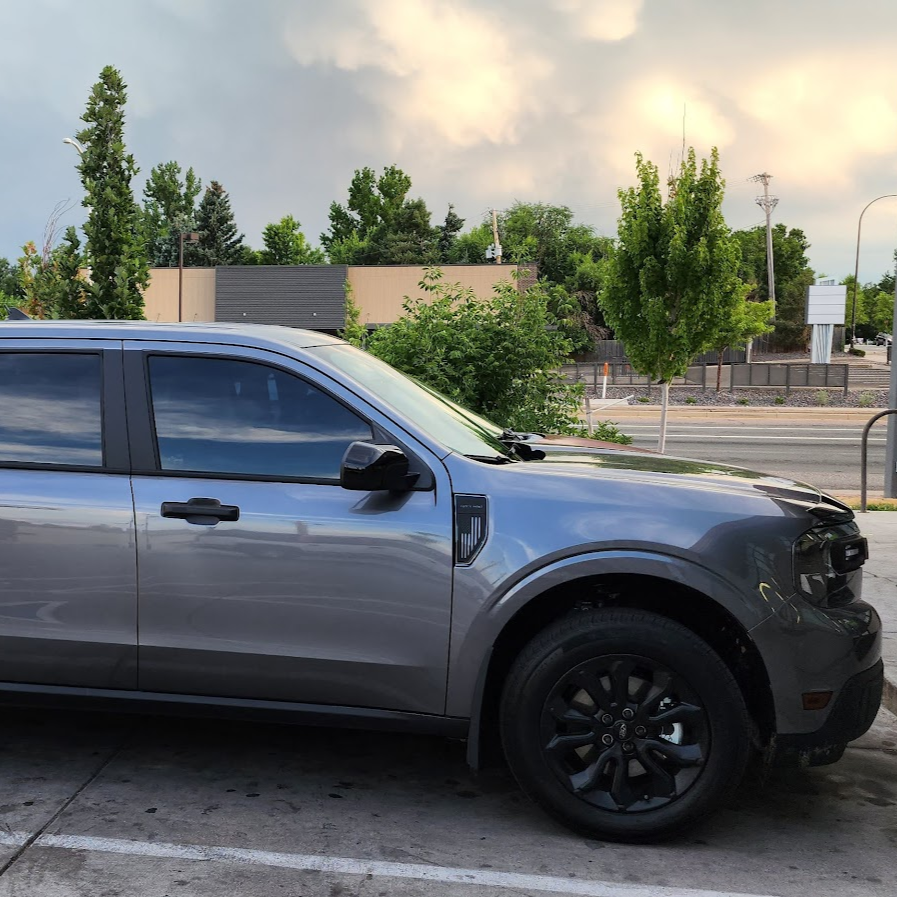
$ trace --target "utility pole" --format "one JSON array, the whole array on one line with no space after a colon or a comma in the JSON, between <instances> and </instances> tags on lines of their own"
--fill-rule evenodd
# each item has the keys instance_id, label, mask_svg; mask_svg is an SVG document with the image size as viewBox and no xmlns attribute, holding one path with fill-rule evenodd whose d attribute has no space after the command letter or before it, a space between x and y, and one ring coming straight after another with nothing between
<instances>
[{"instance_id":1,"label":"utility pole","mask_svg":"<svg viewBox=\"0 0 897 897\"><path fill-rule=\"evenodd\" d=\"M749 179L754 182L762 182L764 187L764 196L755 198L756 203L764 210L766 217L767 243L767 260L769 297L773 304L773 316L775 316L775 302L774 259L771 220L771 215L778 202L778 198L769 195L769 182L773 175L766 173L761 173Z\"/></svg>"},{"instance_id":2,"label":"utility pole","mask_svg":"<svg viewBox=\"0 0 897 897\"><path fill-rule=\"evenodd\" d=\"M493 243L487 251L487 257L492 258L495 264L501 264L502 252L502 248L499 241L497 217L497 212L494 208L491 210L493 237Z\"/></svg>"}]
</instances>

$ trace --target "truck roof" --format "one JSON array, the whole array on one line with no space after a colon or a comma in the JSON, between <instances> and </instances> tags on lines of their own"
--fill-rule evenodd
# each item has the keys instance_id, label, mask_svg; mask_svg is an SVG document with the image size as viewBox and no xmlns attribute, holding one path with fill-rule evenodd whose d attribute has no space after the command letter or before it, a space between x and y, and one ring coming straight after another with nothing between
<instances>
[{"instance_id":1,"label":"truck roof","mask_svg":"<svg viewBox=\"0 0 897 897\"><path fill-rule=\"evenodd\" d=\"M50 339L54 338L95 339L136 339L158 341L231 344L249 346L303 349L342 342L338 338L319 332L275 325L227 323L167 323L140 321L85 321L32 320L0 322L0 339Z\"/></svg>"}]
</instances>

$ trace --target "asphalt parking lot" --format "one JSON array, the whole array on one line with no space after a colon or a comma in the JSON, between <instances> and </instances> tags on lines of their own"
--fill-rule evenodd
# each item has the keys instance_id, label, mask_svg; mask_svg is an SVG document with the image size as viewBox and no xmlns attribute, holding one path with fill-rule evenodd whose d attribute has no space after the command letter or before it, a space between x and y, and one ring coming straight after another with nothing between
<instances>
[{"instance_id":1,"label":"asphalt parking lot","mask_svg":"<svg viewBox=\"0 0 897 897\"><path fill-rule=\"evenodd\" d=\"M731 807L676 842L660 846L627 846L588 841L564 831L527 802L503 771L473 777L465 766L463 745L441 739L343 730L4 710L0 753L0 895L117 897L121 895L267 895L310 897L453 895L583 894L610 897L710 897L714 895L893 895L894 852L897 847L897 721L883 711L875 728L834 767L750 776Z\"/></svg>"}]
</instances>

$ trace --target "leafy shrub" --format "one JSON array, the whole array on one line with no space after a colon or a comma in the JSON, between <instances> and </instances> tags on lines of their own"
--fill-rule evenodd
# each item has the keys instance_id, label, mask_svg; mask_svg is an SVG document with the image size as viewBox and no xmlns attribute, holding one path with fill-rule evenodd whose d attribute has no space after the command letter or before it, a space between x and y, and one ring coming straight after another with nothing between
<instances>
[{"instance_id":1,"label":"leafy shrub","mask_svg":"<svg viewBox=\"0 0 897 897\"><path fill-rule=\"evenodd\" d=\"M815 401L818 406L826 406L830 403L830 398L829 393L825 390L821 390L816 393Z\"/></svg>"},{"instance_id":2,"label":"leafy shrub","mask_svg":"<svg viewBox=\"0 0 897 897\"><path fill-rule=\"evenodd\" d=\"M774 405L785 405L786 401L785 397L781 395L776 395L774 401Z\"/></svg>"},{"instance_id":3,"label":"leafy shrub","mask_svg":"<svg viewBox=\"0 0 897 897\"><path fill-rule=\"evenodd\" d=\"M583 433L583 425L579 417L584 385L568 383L559 368L572 351L571 343L557 328L558 320L550 310L551 299L539 284L522 293L510 281L495 285L491 299L479 300L471 289L443 282L440 269L428 269L419 285L425 297L405 298L403 316L391 326L377 329L368 339L368 350L386 362L415 377L459 404L501 425L517 430L548 433ZM626 438L612 426L597 425L610 441L622 441Z\"/></svg>"},{"instance_id":4,"label":"leafy shrub","mask_svg":"<svg viewBox=\"0 0 897 897\"><path fill-rule=\"evenodd\" d=\"M750 400L747 398L740 398L737 400L737 404L744 406L746 406L750 404Z\"/></svg>"},{"instance_id":5,"label":"leafy shrub","mask_svg":"<svg viewBox=\"0 0 897 897\"><path fill-rule=\"evenodd\" d=\"M864 391L859 395L858 400L860 407L867 408L872 406L875 402L876 397L874 392L868 391Z\"/></svg>"},{"instance_id":6,"label":"leafy shrub","mask_svg":"<svg viewBox=\"0 0 897 897\"><path fill-rule=\"evenodd\" d=\"M651 400L650 396L645 395L642 395L638 396L637 401L641 403L649 403L652 401Z\"/></svg>"},{"instance_id":7,"label":"leafy shrub","mask_svg":"<svg viewBox=\"0 0 897 897\"><path fill-rule=\"evenodd\" d=\"M866 353L865 350L857 348L856 346L849 348L849 354L859 357L865 357Z\"/></svg>"},{"instance_id":8,"label":"leafy shrub","mask_svg":"<svg viewBox=\"0 0 897 897\"><path fill-rule=\"evenodd\" d=\"M685 404L693 405L697 404L697 399L693 396L688 396L685 400Z\"/></svg>"},{"instance_id":9,"label":"leafy shrub","mask_svg":"<svg viewBox=\"0 0 897 897\"><path fill-rule=\"evenodd\" d=\"M622 433L611 421L602 421L593 424L591 437L597 440L612 442L628 445L632 443L632 437Z\"/></svg>"}]
</instances>

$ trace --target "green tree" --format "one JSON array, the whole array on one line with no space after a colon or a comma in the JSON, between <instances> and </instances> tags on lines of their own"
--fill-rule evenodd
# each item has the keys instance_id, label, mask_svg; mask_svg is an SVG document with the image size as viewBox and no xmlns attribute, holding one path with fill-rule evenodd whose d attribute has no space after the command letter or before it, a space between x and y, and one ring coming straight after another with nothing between
<instances>
[{"instance_id":1,"label":"green tree","mask_svg":"<svg viewBox=\"0 0 897 897\"><path fill-rule=\"evenodd\" d=\"M175 160L154 166L144 188L144 225L150 262L153 267L172 267L178 265L179 234L195 231L196 200L201 190L201 182L196 176L191 166L183 177L180 165Z\"/></svg>"},{"instance_id":2,"label":"green tree","mask_svg":"<svg viewBox=\"0 0 897 897\"><path fill-rule=\"evenodd\" d=\"M420 285L425 296L405 300L403 317L389 327L376 330L368 340L369 351L435 389L457 403L513 429L549 433L582 432L579 416L581 387L567 383L560 374L560 366L569 354L570 344L555 327L556 322L549 308L549 299L541 289L534 288L521 295L514 284L507 282L496 284L491 300L477 300L472 290L444 282L441 270L429 269ZM629 440L610 425L600 425L597 436L625 442Z\"/></svg>"},{"instance_id":3,"label":"green tree","mask_svg":"<svg viewBox=\"0 0 897 897\"><path fill-rule=\"evenodd\" d=\"M784 223L773 226L773 254L776 288L775 326L774 330L775 344L780 350L805 349L807 342L807 328L804 322L806 289L815 283L816 275L809 265L807 254L810 246L803 231L797 228L788 229ZM764 301L769 298L765 225L749 229L732 233L741 248L739 275L743 281L755 284L756 288L749 298Z\"/></svg>"},{"instance_id":4,"label":"green tree","mask_svg":"<svg viewBox=\"0 0 897 897\"><path fill-rule=\"evenodd\" d=\"M607 334L604 318L596 300L601 280L601 262L606 256L611 241L595 234L590 226L576 223L571 208L541 203L518 202L497 214L497 221L504 261L523 265L532 264L545 288L550 289L558 304L569 310L560 319L567 335L573 340L575 352L592 348L595 340ZM484 263L486 248L494 241L490 214L477 226L456 241L454 262ZM567 293L569 301L561 299L561 290Z\"/></svg>"},{"instance_id":5,"label":"green tree","mask_svg":"<svg viewBox=\"0 0 897 897\"><path fill-rule=\"evenodd\" d=\"M361 321L361 311L354 299L354 291L350 281L345 282L345 327L339 332L339 336L347 342L360 348L364 348L367 342L367 330Z\"/></svg>"},{"instance_id":6,"label":"green tree","mask_svg":"<svg viewBox=\"0 0 897 897\"><path fill-rule=\"evenodd\" d=\"M670 379L683 374L694 357L713 346L719 332L730 319L742 286L738 276L739 249L724 221L721 207L725 187L719 171L718 153L715 147L709 160L703 160L698 171L694 149L688 150L666 202L662 199L657 166L637 155L638 186L619 191L622 209L618 241L609 255L600 302L608 321L624 343L634 368L662 385L663 402L658 450L664 452Z\"/></svg>"},{"instance_id":7,"label":"green tree","mask_svg":"<svg viewBox=\"0 0 897 897\"><path fill-rule=\"evenodd\" d=\"M301 223L291 215L286 215L279 222L267 224L263 231L263 249L257 253L258 263L264 265L319 265L326 263L326 258L322 250L310 245L301 229Z\"/></svg>"},{"instance_id":8,"label":"green tree","mask_svg":"<svg viewBox=\"0 0 897 897\"><path fill-rule=\"evenodd\" d=\"M329 213L330 229L320 237L331 263L354 264L429 264L438 260L440 229L432 227L430 212L422 199L407 199L411 185L411 178L396 166L388 166L378 178L372 168L357 169L349 186L347 206L332 202Z\"/></svg>"},{"instance_id":9,"label":"green tree","mask_svg":"<svg viewBox=\"0 0 897 897\"><path fill-rule=\"evenodd\" d=\"M62 242L56 247L44 253L38 252L34 243L30 242L23 247L23 255L19 260L19 272L24 291L22 299L26 312L33 317L41 319L73 319L89 317L91 311L89 286L82 272L85 262L75 227L68 227L65 232Z\"/></svg>"},{"instance_id":10,"label":"green tree","mask_svg":"<svg viewBox=\"0 0 897 897\"><path fill-rule=\"evenodd\" d=\"M66 230L61 244L54 251L52 257L52 270L55 283L54 308L55 317L63 319L76 319L89 317L91 310L88 300L88 284L82 272L85 266L85 260L75 228L70 226Z\"/></svg>"},{"instance_id":11,"label":"green tree","mask_svg":"<svg viewBox=\"0 0 897 897\"><path fill-rule=\"evenodd\" d=\"M244 264L247 260L247 248L243 243L244 235L238 231L231 205L229 194L218 181L213 180L205 191L196 213L196 227L199 238L197 242L185 248L185 258L189 258L190 265L198 267L209 267Z\"/></svg>"},{"instance_id":12,"label":"green tree","mask_svg":"<svg viewBox=\"0 0 897 897\"><path fill-rule=\"evenodd\" d=\"M22 298L23 296L18 267L5 258L0 258L0 292L10 299Z\"/></svg>"},{"instance_id":13,"label":"green tree","mask_svg":"<svg viewBox=\"0 0 897 897\"><path fill-rule=\"evenodd\" d=\"M131 181L138 170L132 155L127 153L124 141L125 106L127 97L126 85L118 71L111 66L105 66L92 90L82 120L86 126L76 137L86 148L78 166L85 192L83 204L89 211L84 230L91 273L87 299L88 316L97 318L142 319L144 306L142 292L148 284L148 260L140 210L132 194Z\"/></svg>"},{"instance_id":14,"label":"green tree","mask_svg":"<svg viewBox=\"0 0 897 897\"><path fill-rule=\"evenodd\" d=\"M449 204L445 219L440 227L437 242L438 256L441 263L451 263L455 261L455 249L458 238L465 222L456 212L453 204Z\"/></svg>"},{"instance_id":15,"label":"green tree","mask_svg":"<svg viewBox=\"0 0 897 897\"><path fill-rule=\"evenodd\" d=\"M19 281L22 291L25 312L33 318L42 319L54 317L54 287L52 283L52 274L51 257L49 251L39 252L34 242L30 241L22 247L23 254L18 260Z\"/></svg>"},{"instance_id":16,"label":"green tree","mask_svg":"<svg viewBox=\"0 0 897 897\"><path fill-rule=\"evenodd\" d=\"M714 340L712 348L717 351L717 376L716 391L720 393L724 353L726 349L743 346L755 337L773 331L773 304L771 300L765 302L749 301L745 296L755 288L751 285L744 285L731 311L730 317L723 323Z\"/></svg>"}]
</instances>

